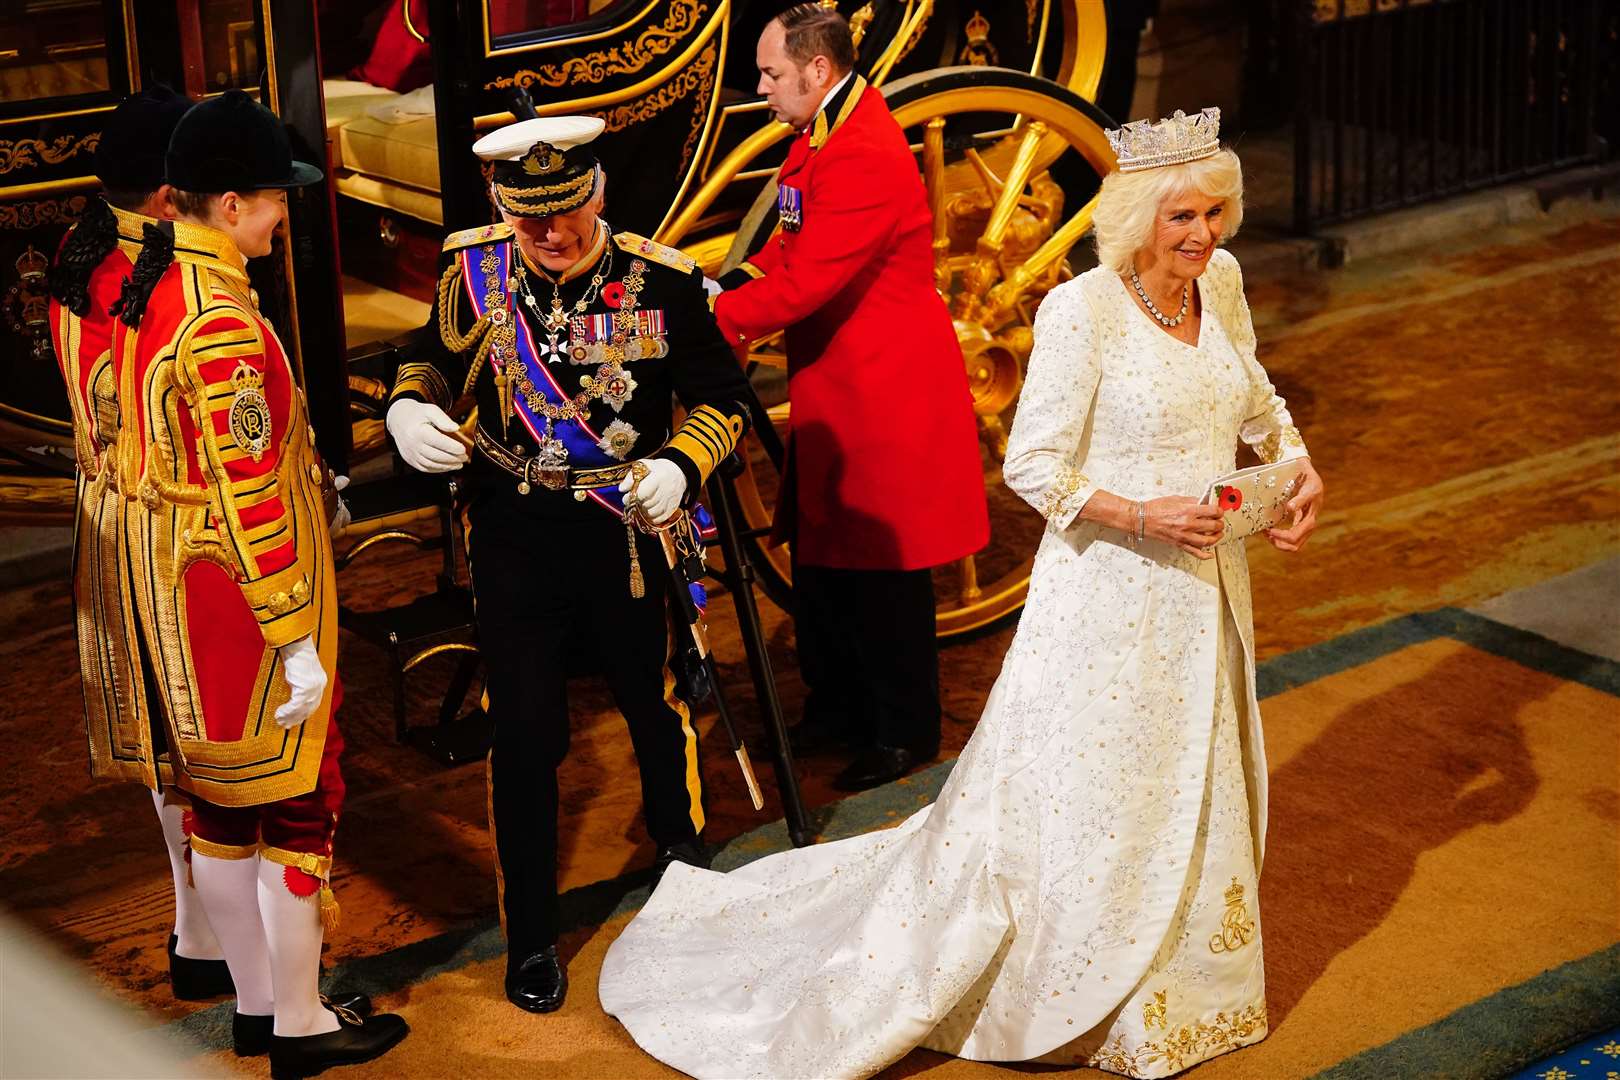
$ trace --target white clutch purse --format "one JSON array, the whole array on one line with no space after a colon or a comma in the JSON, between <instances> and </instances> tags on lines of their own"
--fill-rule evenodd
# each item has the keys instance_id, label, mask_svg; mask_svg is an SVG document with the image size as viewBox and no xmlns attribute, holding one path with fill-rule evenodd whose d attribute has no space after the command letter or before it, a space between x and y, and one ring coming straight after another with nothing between
<instances>
[{"instance_id":1,"label":"white clutch purse","mask_svg":"<svg viewBox=\"0 0 1620 1080\"><path fill-rule=\"evenodd\" d=\"M1220 477L1211 482L1201 502L1222 508L1225 530L1219 544L1241 539L1276 526L1290 516L1286 504L1297 491L1302 479L1306 458L1297 458L1273 464L1250 467Z\"/></svg>"}]
</instances>

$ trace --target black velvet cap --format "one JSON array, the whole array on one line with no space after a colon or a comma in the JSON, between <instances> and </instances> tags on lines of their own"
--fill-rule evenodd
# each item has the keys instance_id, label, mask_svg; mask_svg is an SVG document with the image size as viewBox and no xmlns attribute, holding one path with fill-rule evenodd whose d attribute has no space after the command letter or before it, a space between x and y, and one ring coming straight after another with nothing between
<instances>
[{"instance_id":1,"label":"black velvet cap","mask_svg":"<svg viewBox=\"0 0 1620 1080\"><path fill-rule=\"evenodd\" d=\"M279 117L240 90L232 90L194 106L175 128L167 150L165 179L177 189L200 193L240 192L301 187L320 181L323 172L315 166L293 159L286 129Z\"/></svg>"},{"instance_id":2,"label":"black velvet cap","mask_svg":"<svg viewBox=\"0 0 1620 1080\"><path fill-rule=\"evenodd\" d=\"M160 83L124 98L108 117L101 134L94 157L94 171L105 188L113 191L147 193L155 190L165 182L165 152L178 121L195 105L191 99Z\"/></svg>"}]
</instances>

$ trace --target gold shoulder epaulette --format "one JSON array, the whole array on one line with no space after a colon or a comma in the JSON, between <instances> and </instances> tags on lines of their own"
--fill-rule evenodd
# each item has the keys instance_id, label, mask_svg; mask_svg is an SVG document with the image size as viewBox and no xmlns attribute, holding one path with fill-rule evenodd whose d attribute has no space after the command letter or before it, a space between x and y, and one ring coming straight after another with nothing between
<instances>
[{"instance_id":1,"label":"gold shoulder epaulette","mask_svg":"<svg viewBox=\"0 0 1620 1080\"><path fill-rule=\"evenodd\" d=\"M684 273L690 273L697 264L696 260L675 248L660 244L634 233L622 231L614 233L614 240L621 249L632 254L641 256Z\"/></svg>"},{"instance_id":2,"label":"gold shoulder epaulette","mask_svg":"<svg viewBox=\"0 0 1620 1080\"><path fill-rule=\"evenodd\" d=\"M513 234L512 227L502 222L454 232L445 239L442 251L449 252L468 247L510 238Z\"/></svg>"}]
</instances>

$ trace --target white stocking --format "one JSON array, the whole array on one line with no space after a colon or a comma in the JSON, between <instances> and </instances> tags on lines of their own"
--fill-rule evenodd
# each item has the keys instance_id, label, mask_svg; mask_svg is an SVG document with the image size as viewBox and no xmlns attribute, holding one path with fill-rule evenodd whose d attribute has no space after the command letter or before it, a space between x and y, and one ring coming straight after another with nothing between
<instances>
[{"instance_id":1,"label":"white stocking","mask_svg":"<svg viewBox=\"0 0 1620 1080\"><path fill-rule=\"evenodd\" d=\"M306 1036L336 1031L340 1026L336 1015L320 1004L318 984L323 928L318 896L296 896L285 883L289 868L264 858L258 861L258 901L270 950L270 964L276 1002L274 1032L278 1036Z\"/></svg>"},{"instance_id":2,"label":"white stocking","mask_svg":"<svg viewBox=\"0 0 1620 1080\"><path fill-rule=\"evenodd\" d=\"M153 799L160 821L174 881L175 912L174 931L177 938L176 953L181 957L203 960L220 960L224 956L196 890L188 882L188 866L185 858L187 843L182 824L182 817L186 808L182 803L166 804L164 793L153 790Z\"/></svg>"},{"instance_id":3,"label":"white stocking","mask_svg":"<svg viewBox=\"0 0 1620 1080\"><path fill-rule=\"evenodd\" d=\"M204 855L193 850L191 863L193 880L224 954L237 994L237 1012L250 1015L269 1015L276 1011L270 961L257 893L259 858L255 855L241 859L223 859Z\"/></svg>"}]
</instances>

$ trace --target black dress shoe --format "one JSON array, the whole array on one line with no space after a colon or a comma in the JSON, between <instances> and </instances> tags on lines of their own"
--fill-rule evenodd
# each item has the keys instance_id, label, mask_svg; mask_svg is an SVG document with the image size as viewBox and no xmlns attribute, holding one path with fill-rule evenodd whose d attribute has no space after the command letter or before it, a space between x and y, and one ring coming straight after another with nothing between
<instances>
[{"instance_id":1,"label":"black dress shoe","mask_svg":"<svg viewBox=\"0 0 1620 1080\"><path fill-rule=\"evenodd\" d=\"M172 992L176 999L191 1001L234 995L235 989L225 960L195 959L177 955L177 935L171 934L168 940L167 947Z\"/></svg>"},{"instance_id":2,"label":"black dress shoe","mask_svg":"<svg viewBox=\"0 0 1620 1080\"><path fill-rule=\"evenodd\" d=\"M232 1039L234 1052L237 1057L254 1057L268 1052L273 1034L274 1016L246 1014L235 1012L232 1021Z\"/></svg>"},{"instance_id":3,"label":"black dress shoe","mask_svg":"<svg viewBox=\"0 0 1620 1080\"><path fill-rule=\"evenodd\" d=\"M852 761L833 781L833 786L839 790L858 791L878 786L906 775L911 769L929 756L920 755L907 748L881 745L866 747L858 752Z\"/></svg>"},{"instance_id":4,"label":"black dress shoe","mask_svg":"<svg viewBox=\"0 0 1620 1080\"><path fill-rule=\"evenodd\" d=\"M378 1014L362 1020L339 1015L340 1028L335 1032L304 1036L272 1036L269 1049L271 1080L293 1080L316 1075L330 1067L356 1064L372 1060L387 1052L408 1034L410 1028L403 1018L394 1014Z\"/></svg>"},{"instance_id":5,"label":"black dress shoe","mask_svg":"<svg viewBox=\"0 0 1620 1080\"><path fill-rule=\"evenodd\" d=\"M678 862L704 869L709 869L713 855L697 842L683 842L677 844L664 846L659 849L655 859L652 886L655 890L665 872L672 863Z\"/></svg>"},{"instance_id":6,"label":"black dress shoe","mask_svg":"<svg viewBox=\"0 0 1620 1080\"><path fill-rule=\"evenodd\" d=\"M505 982L505 993L509 1000L518 1007L534 1013L548 1013L559 1009L564 1002L568 986L566 970L558 957L556 947L552 946L529 956L514 968L509 964Z\"/></svg>"},{"instance_id":7,"label":"black dress shoe","mask_svg":"<svg viewBox=\"0 0 1620 1080\"><path fill-rule=\"evenodd\" d=\"M273 1015L257 1015L234 1013L232 1025L233 1047L236 1056L247 1057L262 1055L269 1051L273 1034ZM361 993L340 993L332 997L321 995L320 1004L339 1015L340 1023L346 1018L364 1019L373 1013L373 1004L369 996Z\"/></svg>"}]
</instances>

